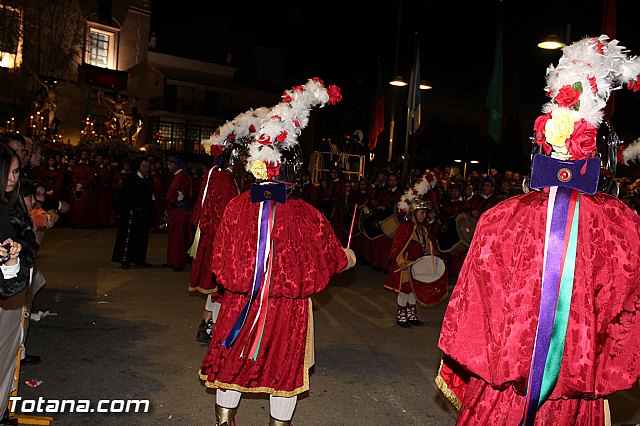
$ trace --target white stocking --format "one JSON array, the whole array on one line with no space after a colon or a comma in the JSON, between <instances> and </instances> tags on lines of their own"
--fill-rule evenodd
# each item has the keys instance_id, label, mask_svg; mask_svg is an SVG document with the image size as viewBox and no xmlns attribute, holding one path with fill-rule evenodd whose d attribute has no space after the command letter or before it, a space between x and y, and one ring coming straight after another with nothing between
<instances>
[{"instance_id":1,"label":"white stocking","mask_svg":"<svg viewBox=\"0 0 640 426\"><path fill-rule=\"evenodd\" d=\"M416 299L414 293L412 292L407 295L407 303L410 305L415 305L416 303Z\"/></svg>"},{"instance_id":2,"label":"white stocking","mask_svg":"<svg viewBox=\"0 0 640 426\"><path fill-rule=\"evenodd\" d=\"M408 299L409 294L405 293L399 292L397 298L397 302L399 306L403 307L407 305Z\"/></svg>"},{"instance_id":3,"label":"white stocking","mask_svg":"<svg viewBox=\"0 0 640 426\"><path fill-rule=\"evenodd\" d=\"M297 395L292 397L277 397L270 394L270 415L275 419L282 421L291 421L296 405L297 401Z\"/></svg>"},{"instance_id":4,"label":"white stocking","mask_svg":"<svg viewBox=\"0 0 640 426\"><path fill-rule=\"evenodd\" d=\"M221 407L232 409L237 408L241 399L242 393L234 390L228 390L216 389L216 404Z\"/></svg>"}]
</instances>

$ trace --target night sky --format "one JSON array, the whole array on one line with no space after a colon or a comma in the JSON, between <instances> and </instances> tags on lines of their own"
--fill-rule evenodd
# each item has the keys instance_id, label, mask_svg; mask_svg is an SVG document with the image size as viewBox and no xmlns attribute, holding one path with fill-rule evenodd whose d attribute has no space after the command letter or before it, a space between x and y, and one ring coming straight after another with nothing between
<instances>
[{"instance_id":1,"label":"night sky","mask_svg":"<svg viewBox=\"0 0 640 426\"><path fill-rule=\"evenodd\" d=\"M385 82L394 75L399 0L378 2L353 0L255 2L189 0L178 2L152 2L152 28L157 34L159 49L179 55L224 63L228 46L234 46L234 59L241 56L242 50L257 45L283 51L284 80L271 88L278 91L306 81L310 76L319 76L329 83L338 84L343 90L345 106L354 100L371 102L375 93L378 57L381 62ZM407 78L411 68L414 32L420 39L422 77L435 87L455 91L461 95L483 99L487 92L492 70L498 17L502 10L504 18L504 94L514 100L542 105L547 100L543 92L547 65L558 62L561 51L544 51L535 45L546 35L554 33L565 39L568 31L571 41L601 34L604 0L558 1L505 0L451 1L402 0L402 8L397 72ZM636 21L637 0L617 0L617 39L634 54L640 54L640 36ZM640 121L635 117L640 109L640 93L617 91L614 124L618 130L625 129L627 134L640 136Z\"/></svg>"}]
</instances>

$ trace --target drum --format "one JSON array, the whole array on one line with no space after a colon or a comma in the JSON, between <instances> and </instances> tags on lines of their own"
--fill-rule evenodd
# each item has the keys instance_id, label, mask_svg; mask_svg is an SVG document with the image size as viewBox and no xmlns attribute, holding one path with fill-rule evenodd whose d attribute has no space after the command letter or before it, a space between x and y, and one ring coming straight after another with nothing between
<instances>
[{"instance_id":1,"label":"drum","mask_svg":"<svg viewBox=\"0 0 640 426\"><path fill-rule=\"evenodd\" d=\"M455 220L456 224L456 228L461 241L468 247L471 243L477 224L477 219L473 218L469 213L461 213L456 216Z\"/></svg>"},{"instance_id":2,"label":"drum","mask_svg":"<svg viewBox=\"0 0 640 426\"><path fill-rule=\"evenodd\" d=\"M460 236L458 234L458 229L456 226L456 219L453 217L442 224L438 230L438 234L436 236L436 242L438 246L438 250L440 253L451 253L452 257L453 255L452 251L458 252L462 247L462 250L466 250L467 246L460 240Z\"/></svg>"},{"instance_id":3,"label":"drum","mask_svg":"<svg viewBox=\"0 0 640 426\"><path fill-rule=\"evenodd\" d=\"M361 233L365 235L369 240L374 240L384 235L380 226L378 218L376 214L371 212L367 212L363 211L359 218L358 227Z\"/></svg>"},{"instance_id":4,"label":"drum","mask_svg":"<svg viewBox=\"0 0 640 426\"><path fill-rule=\"evenodd\" d=\"M391 239L393 239L400 224L397 216L395 212L389 216L385 219L380 222L380 227L384 235Z\"/></svg>"},{"instance_id":5,"label":"drum","mask_svg":"<svg viewBox=\"0 0 640 426\"><path fill-rule=\"evenodd\" d=\"M412 264L410 269L412 289L418 302L425 307L435 307L445 300L448 295L448 275L444 261L440 258L436 256L427 255L420 258Z\"/></svg>"}]
</instances>

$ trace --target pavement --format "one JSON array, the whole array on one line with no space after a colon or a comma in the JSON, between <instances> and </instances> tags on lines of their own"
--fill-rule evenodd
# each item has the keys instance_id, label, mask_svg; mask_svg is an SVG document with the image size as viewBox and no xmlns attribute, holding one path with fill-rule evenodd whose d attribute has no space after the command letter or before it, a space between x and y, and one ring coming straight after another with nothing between
<instances>
[{"instance_id":1,"label":"pavement","mask_svg":"<svg viewBox=\"0 0 640 426\"><path fill-rule=\"evenodd\" d=\"M110 260L116 229L78 229L61 228L50 230L45 236L38 263L48 282L35 299L34 311L49 311L51 315L31 324L26 353L42 356L42 363L23 366L20 379L19 396L32 400L86 400L91 407L84 412L42 413L54 417L54 425L210 425L214 424L214 393L204 387L196 374L207 347L194 341L205 300L203 296L188 292L189 268L180 273L163 267L122 269ZM313 297L316 364L311 370L310 391L300 396L294 419L294 425L455 425L455 411L439 393L434 382L441 355L437 347L437 341L446 305L418 312L426 326L402 329L395 325L395 294L382 288L385 275L361 265L334 278L325 291ZM615 394L610 400L614 425L640 423L640 388ZM268 395L245 395L236 416L238 426L267 425L269 417ZM101 413L89 411L101 400L111 400L115 408L121 408L119 400L149 400L149 412L127 413ZM163 232L150 235L148 262L158 266L165 262L167 236ZM25 385L26 380L41 381L34 389Z\"/></svg>"}]
</instances>

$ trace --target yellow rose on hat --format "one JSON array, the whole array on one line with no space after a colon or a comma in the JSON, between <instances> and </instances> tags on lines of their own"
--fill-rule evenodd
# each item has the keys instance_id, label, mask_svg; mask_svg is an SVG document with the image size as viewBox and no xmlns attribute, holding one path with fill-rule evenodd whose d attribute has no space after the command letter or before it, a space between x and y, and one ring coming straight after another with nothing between
<instances>
[{"instance_id":1,"label":"yellow rose on hat","mask_svg":"<svg viewBox=\"0 0 640 426\"><path fill-rule=\"evenodd\" d=\"M551 118L545 123L545 137L547 142L552 146L554 153L558 154L557 157L564 158L569 158L566 142L573 132L575 122L580 119L578 112L564 108L560 108L553 112Z\"/></svg>"},{"instance_id":2,"label":"yellow rose on hat","mask_svg":"<svg viewBox=\"0 0 640 426\"><path fill-rule=\"evenodd\" d=\"M251 172L256 178L257 179L266 180L268 177L266 164L262 161L258 160L259 161L253 161L250 168Z\"/></svg>"}]
</instances>

